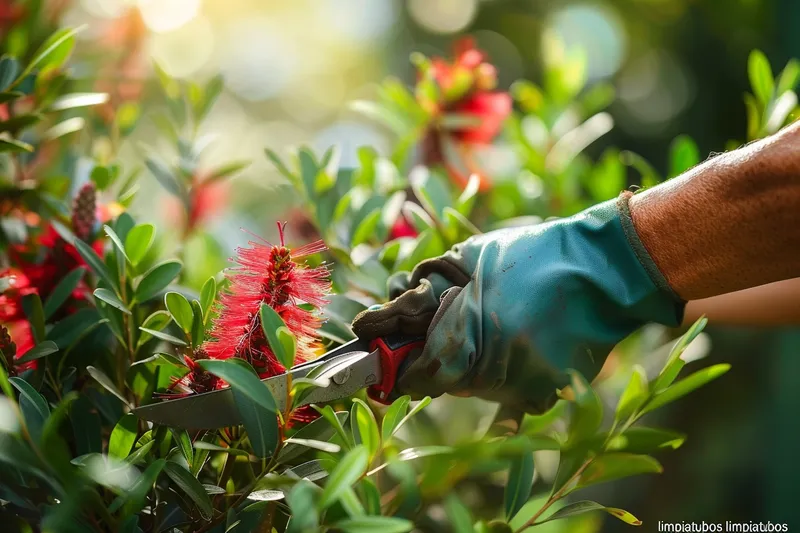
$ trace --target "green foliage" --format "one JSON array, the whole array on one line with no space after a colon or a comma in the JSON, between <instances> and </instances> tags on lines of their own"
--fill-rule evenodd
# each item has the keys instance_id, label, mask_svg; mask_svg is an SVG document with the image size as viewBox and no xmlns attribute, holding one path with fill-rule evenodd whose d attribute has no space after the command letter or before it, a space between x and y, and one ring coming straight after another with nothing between
<instances>
[{"instance_id":1,"label":"green foliage","mask_svg":"<svg viewBox=\"0 0 800 533\"><path fill-rule=\"evenodd\" d=\"M31 293L22 302L35 345L13 364L36 363L20 372L0 353L0 414L10 414L0 433L3 516L27 517L50 532L74 523L74 531L90 531L96 523L114 531L283 531L406 532L431 518L430 508L441 503L454 531L517 531L599 510L634 526L640 523L631 513L594 502L572 500L573 491L635 475L662 472L654 454L679 448L687 437L671 430L638 425L641 418L721 376L729 367L718 363L679 379L685 350L706 324L702 319L678 340L659 374L650 381L643 367L635 367L620 392L611 423L605 426L603 392L574 371L560 401L545 414L526 415L512 431L452 437L438 430L431 398L400 397L384 408L356 396L312 408L321 416L308 423L297 422L298 407L316 388L327 387L343 367L322 366L275 396L245 360L189 359L202 352L224 285L216 275L222 250L193 214L198 193L243 171L249 164L235 161L208 168L203 159L207 144L198 131L225 86L219 75L202 84L172 78L155 66L163 108L150 112L132 101L118 106L102 135L114 148L92 151L86 173L28 181L23 153L37 154L44 147L63 148L58 160L67 161L83 149L69 134L94 123L77 115L112 102L107 95L74 88L65 68L75 47L75 29L61 29L37 43L14 44L0 60L0 102L11 111L0 124L0 156L9 163L0 184L46 220L83 261L60 275L45 299ZM334 290L318 333L328 349L352 339L351 319L369 304L386 301L389 276L440 254L470 236L495 227L568 214L616 194L627 185L627 167L638 170L643 186L680 174L700 162L699 149L689 137L677 136L669 150L669 168L660 173L637 155L611 147L595 162L584 151L614 126L607 109L615 90L607 84L586 85L586 57L549 39L544 49L542 85L520 80L511 88L519 109L506 124L504 135L523 162L521 176L499 177L485 190L477 173L457 185L444 167L411 165L410 156L434 126L450 131L475 120L458 112L435 115L423 104L430 99L463 97L464 80L440 87L428 58L414 54L421 80L413 90L392 78L379 85L377 102L356 102L353 107L387 125L397 137L388 157L367 146L359 148L356 168L342 168L336 148L317 154L304 146L285 159L268 149L266 156L298 195L308 219L330 250L309 262L332 261ZM242 425L218 430L191 431L144 423L129 411L177 390L188 372L215 375L229 388ZM180 200L186 218L180 232L166 232L125 212L139 190L137 169L122 171L115 147L136 125L142 115L157 126L171 155L142 146L141 163L167 192ZM748 65L753 94L747 96L748 139L776 130L794 115L800 64L791 60L775 80L764 54L754 53ZM265 303L253 315L253 325L283 368L294 366L299 343L279 313ZM115 205L112 215L79 236L72 219L70 190L90 183ZM459 493L465 484L500 476L506 480L502 508L473 508ZM2 212L0 251L31 241L38 229L15 223ZM556 478L541 476L538 452L560 451ZM397 237L394 229L404 220L414 233ZM17 105L31 94L36 89L30 108ZM0 291L10 293L10 282L0 277ZM176 248L163 244L167 236L179 242Z\"/></svg>"}]
</instances>

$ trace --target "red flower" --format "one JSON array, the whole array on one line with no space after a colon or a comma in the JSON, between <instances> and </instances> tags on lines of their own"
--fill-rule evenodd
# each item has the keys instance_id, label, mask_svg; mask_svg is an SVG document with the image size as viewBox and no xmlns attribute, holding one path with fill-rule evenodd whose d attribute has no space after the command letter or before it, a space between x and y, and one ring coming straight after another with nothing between
<instances>
[{"instance_id":1,"label":"red flower","mask_svg":"<svg viewBox=\"0 0 800 533\"><path fill-rule=\"evenodd\" d=\"M34 342L29 323L25 320L18 320L8 324L8 327L0 326L0 349L6 358L5 365L9 372L12 376L29 369L35 369L37 365L37 361L30 361L20 364L16 362L20 358L34 346Z\"/></svg>"},{"instance_id":2,"label":"red flower","mask_svg":"<svg viewBox=\"0 0 800 533\"><path fill-rule=\"evenodd\" d=\"M0 322L9 322L25 318L24 312L21 303L24 296L36 292L36 288L32 286L30 281L23 271L13 268L8 268L0 271L0 279L4 278L8 284L8 287L4 293L0 294Z\"/></svg>"},{"instance_id":3,"label":"red flower","mask_svg":"<svg viewBox=\"0 0 800 533\"><path fill-rule=\"evenodd\" d=\"M390 230L389 237L389 241L403 237L414 237L418 236L417 230L407 221L405 217L401 215L394 224Z\"/></svg>"},{"instance_id":4,"label":"red flower","mask_svg":"<svg viewBox=\"0 0 800 533\"><path fill-rule=\"evenodd\" d=\"M429 75L440 89L438 101L431 101L428 96L432 92L417 90L417 101L435 117L423 143L423 163L429 166L443 165L455 182L463 186L468 182L468 177L444 157L443 136L447 136L457 144L469 174L475 173L481 177L480 190L486 190L490 184L488 178L475 166L469 153L473 146L490 144L501 131L503 123L512 111L512 99L508 93L494 90L497 84L496 68L487 61L486 54L475 47L473 38L465 38L455 44L455 59L450 63L441 58L432 58ZM462 125L443 128L443 122L448 115L469 119ZM431 83L422 72L420 84Z\"/></svg>"},{"instance_id":5,"label":"red flower","mask_svg":"<svg viewBox=\"0 0 800 533\"><path fill-rule=\"evenodd\" d=\"M230 290L221 296L217 317L213 322L208 341L194 354L194 358L226 359L236 357L247 360L256 370L261 378L277 375L285 371L270 348L262 330L259 312L262 304L267 304L278 313L297 340L296 364L315 358L318 345L317 330L322 322L317 314L300 305L307 304L319 309L327 303L326 297L330 290L327 266L312 268L298 262L302 258L324 251L326 247L322 241L317 241L293 250L286 247L284 241L285 224L279 224L280 244L275 246L265 242L250 242L248 248L238 248L237 266L227 276L230 282ZM221 380L209 381L207 375L194 362L187 358L190 373L176 384L184 393L201 392L211 387L217 389L226 385ZM295 412L294 420L304 421L312 418L313 411L302 409Z\"/></svg>"}]
</instances>

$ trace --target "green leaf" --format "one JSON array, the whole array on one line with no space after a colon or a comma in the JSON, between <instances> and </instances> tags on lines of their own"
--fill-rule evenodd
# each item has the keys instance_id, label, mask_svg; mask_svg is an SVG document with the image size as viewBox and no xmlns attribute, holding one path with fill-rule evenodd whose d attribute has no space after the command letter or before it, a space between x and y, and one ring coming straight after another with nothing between
<instances>
[{"instance_id":1,"label":"green leaf","mask_svg":"<svg viewBox=\"0 0 800 533\"><path fill-rule=\"evenodd\" d=\"M211 501L202 484L185 469L176 463L169 461L163 467L165 472L168 476L184 493L190 497L197 507L202 517L206 520L210 520L213 515L213 509Z\"/></svg>"},{"instance_id":2,"label":"green leaf","mask_svg":"<svg viewBox=\"0 0 800 533\"><path fill-rule=\"evenodd\" d=\"M504 502L505 514L506 519L509 520L517 513L529 498L533 481L534 468L533 455L530 453L525 453L521 457L512 460L508 473L508 481L505 490Z\"/></svg>"},{"instance_id":3,"label":"green leaf","mask_svg":"<svg viewBox=\"0 0 800 533\"><path fill-rule=\"evenodd\" d=\"M570 403L564 400L559 400L547 411L540 415L525 415L520 428L519 433L529 435L535 435L550 427L554 422L563 416Z\"/></svg>"},{"instance_id":4,"label":"green leaf","mask_svg":"<svg viewBox=\"0 0 800 533\"><path fill-rule=\"evenodd\" d=\"M123 312L124 313L130 315L131 311L127 307L117 296L113 291L103 288L99 288L94 291L94 296L100 300Z\"/></svg>"},{"instance_id":5,"label":"green leaf","mask_svg":"<svg viewBox=\"0 0 800 533\"><path fill-rule=\"evenodd\" d=\"M33 146L25 142L14 139L6 139L0 138L0 153L5 152L32 152L34 148Z\"/></svg>"},{"instance_id":6,"label":"green leaf","mask_svg":"<svg viewBox=\"0 0 800 533\"><path fill-rule=\"evenodd\" d=\"M463 504L456 494L452 493L447 495L444 501L444 507L446 515L454 533L474 533L473 525L473 521L468 508Z\"/></svg>"},{"instance_id":7,"label":"green leaf","mask_svg":"<svg viewBox=\"0 0 800 533\"><path fill-rule=\"evenodd\" d=\"M293 444L299 446L318 450L329 453L337 453L341 450L340 446L334 443L324 441L292 437L285 440L285 444Z\"/></svg>"},{"instance_id":8,"label":"green leaf","mask_svg":"<svg viewBox=\"0 0 800 533\"><path fill-rule=\"evenodd\" d=\"M177 443L180 450L188 465L193 465L194 454L191 437L186 429L170 428L174 439Z\"/></svg>"},{"instance_id":9,"label":"green leaf","mask_svg":"<svg viewBox=\"0 0 800 533\"><path fill-rule=\"evenodd\" d=\"M663 469L660 463L650 456L627 453L607 453L594 459L580 476L576 489L635 475L651 473L661 473Z\"/></svg>"},{"instance_id":10,"label":"green leaf","mask_svg":"<svg viewBox=\"0 0 800 533\"><path fill-rule=\"evenodd\" d=\"M19 115L12 117L0 122L0 132L9 132L13 135L18 135L23 130L41 121L42 119L41 115L35 114L26 114L24 115Z\"/></svg>"},{"instance_id":11,"label":"green leaf","mask_svg":"<svg viewBox=\"0 0 800 533\"><path fill-rule=\"evenodd\" d=\"M109 438L108 451L108 455L116 458L123 459L128 457L135 442L138 430L138 417L131 413L126 413L119 421L114 428Z\"/></svg>"},{"instance_id":12,"label":"green leaf","mask_svg":"<svg viewBox=\"0 0 800 533\"><path fill-rule=\"evenodd\" d=\"M23 78L37 67L40 71L46 68L58 68L65 62L74 47L75 41L74 36L84 28L80 28L65 28L57 31L48 38L40 47L34 55L34 59L27 66L19 78Z\"/></svg>"},{"instance_id":13,"label":"green leaf","mask_svg":"<svg viewBox=\"0 0 800 533\"><path fill-rule=\"evenodd\" d=\"M296 341L280 316L274 309L265 303L262 303L260 309L260 316L262 329L268 342L270 348L280 363L286 368L290 368L294 365L294 361L296 348ZM283 332L282 336L279 332L279 330Z\"/></svg>"},{"instance_id":14,"label":"green leaf","mask_svg":"<svg viewBox=\"0 0 800 533\"><path fill-rule=\"evenodd\" d=\"M60 111L73 108L99 105L108 101L110 96L106 93L70 93L58 97L49 107L49 111Z\"/></svg>"},{"instance_id":15,"label":"green leaf","mask_svg":"<svg viewBox=\"0 0 800 533\"><path fill-rule=\"evenodd\" d=\"M4 54L0 60L0 91L5 91L17 77L19 73L19 63L15 58Z\"/></svg>"},{"instance_id":16,"label":"green leaf","mask_svg":"<svg viewBox=\"0 0 800 533\"><path fill-rule=\"evenodd\" d=\"M641 521L626 511L614 508L608 508L598 503L591 501L585 500L583 501L574 502L563 507L545 519L536 522L536 524L540 524L554 520L562 519L590 512L599 511L604 511L629 524L637 526L641 525Z\"/></svg>"},{"instance_id":17,"label":"green leaf","mask_svg":"<svg viewBox=\"0 0 800 533\"><path fill-rule=\"evenodd\" d=\"M382 422L382 439L384 443L388 442L389 440L394 434L401 420L406 416L410 402L410 396L404 395L393 402L384 415Z\"/></svg>"},{"instance_id":18,"label":"green leaf","mask_svg":"<svg viewBox=\"0 0 800 533\"><path fill-rule=\"evenodd\" d=\"M145 273L135 289L135 297L138 302L145 302L158 295L160 291L164 290L179 274L183 266L181 262L176 260L169 260L154 266Z\"/></svg>"},{"instance_id":19,"label":"green leaf","mask_svg":"<svg viewBox=\"0 0 800 533\"><path fill-rule=\"evenodd\" d=\"M404 533L410 531L414 528L413 522L402 518L382 516L363 516L350 518L336 522L333 527L346 533Z\"/></svg>"},{"instance_id":20,"label":"green leaf","mask_svg":"<svg viewBox=\"0 0 800 533\"><path fill-rule=\"evenodd\" d=\"M449 206L453 203L446 185L438 175L430 172L422 167L418 167L416 172L409 178L413 190L417 198L421 203L427 213L436 220L441 220L444 207Z\"/></svg>"},{"instance_id":21,"label":"green leaf","mask_svg":"<svg viewBox=\"0 0 800 533\"><path fill-rule=\"evenodd\" d=\"M167 463L165 459L161 458L156 460L149 465L135 483L124 499L127 514L133 514L138 512L144 506L144 502L147 494L150 490ZM108 510L114 513L114 503Z\"/></svg>"},{"instance_id":22,"label":"green leaf","mask_svg":"<svg viewBox=\"0 0 800 533\"><path fill-rule=\"evenodd\" d=\"M52 341L46 339L29 350L21 357L15 360L19 363L23 363L41 358L56 352L59 350L58 346Z\"/></svg>"},{"instance_id":23,"label":"green leaf","mask_svg":"<svg viewBox=\"0 0 800 533\"><path fill-rule=\"evenodd\" d=\"M318 502L318 509L325 509L337 501L341 495L344 488L352 486L366 471L369 459L369 451L364 445L358 445L345 454L330 474Z\"/></svg>"},{"instance_id":24,"label":"green leaf","mask_svg":"<svg viewBox=\"0 0 800 533\"><path fill-rule=\"evenodd\" d=\"M600 426L603 415L601 402L595 391L586 381L580 373L570 368L567 372L571 379L571 386L575 399L573 404L574 410L573 418L570 423L569 434L569 442L574 443L579 442L593 436Z\"/></svg>"},{"instance_id":25,"label":"green leaf","mask_svg":"<svg viewBox=\"0 0 800 533\"><path fill-rule=\"evenodd\" d=\"M194 443L194 448L200 450L206 450L216 452L220 452L225 453L236 456L242 456L246 457L250 454L244 450L239 449L222 447L208 442L202 441L198 441Z\"/></svg>"},{"instance_id":26,"label":"green leaf","mask_svg":"<svg viewBox=\"0 0 800 533\"><path fill-rule=\"evenodd\" d=\"M152 336L165 341L181 346L186 346L187 344L185 341L161 331L151 329L143 327L138 328L144 332Z\"/></svg>"},{"instance_id":27,"label":"green leaf","mask_svg":"<svg viewBox=\"0 0 800 533\"><path fill-rule=\"evenodd\" d=\"M265 384L260 381L256 373L252 368L248 369L244 365L228 360L208 360L196 361L202 368L223 379L235 390L239 391L251 400L265 409L271 412L276 412L276 405L271 393Z\"/></svg>"},{"instance_id":28,"label":"green leaf","mask_svg":"<svg viewBox=\"0 0 800 533\"><path fill-rule=\"evenodd\" d=\"M358 398L354 398L353 403L350 422L353 435L353 439L356 445L364 445L368 451L370 459L374 458L381 445L379 429L373 413L366 403Z\"/></svg>"},{"instance_id":29,"label":"green leaf","mask_svg":"<svg viewBox=\"0 0 800 533\"><path fill-rule=\"evenodd\" d=\"M84 267L79 266L74 269L64 276L47 298L44 303L43 309L45 319L49 319L71 295L80 282L86 271Z\"/></svg>"},{"instance_id":30,"label":"green leaf","mask_svg":"<svg viewBox=\"0 0 800 533\"><path fill-rule=\"evenodd\" d=\"M216 297L217 289L215 277L211 276L202 286L200 296L200 301L203 311L203 316L204 322L207 321Z\"/></svg>"},{"instance_id":31,"label":"green leaf","mask_svg":"<svg viewBox=\"0 0 800 533\"><path fill-rule=\"evenodd\" d=\"M192 305L193 314L192 331L191 335L192 339L192 343L194 347L198 347L203 343L205 335L203 312L201 305L198 300L193 300L191 305Z\"/></svg>"},{"instance_id":32,"label":"green leaf","mask_svg":"<svg viewBox=\"0 0 800 533\"><path fill-rule=\"evenodd\" d=\"M336 430L326 418L320 418L308 424L294 434L293 439L324 441L327 442L335 434ZM306 451L304 446L299 445L294 445L286 441L280 452L278 459L279 463L286 463L301 455ZM335 413L334 418L338 419L339 426L347 420L349 413L345 411Z\"/></svg>"},{"instance_id":33,"label":"green leaf","mask_svg":"<svg viewBox=\"0 0 800 533\"><path fill-rule=\"evenodd\" d=\"M636 426L628 429L622 434L615 437L610 440L606 448L609 451L621 451L638 454L650 454L661 450L676 449L680 447L685 441L686 435L673 431L655 428Z\"/></svg>"},{"instance_id":34,"label":"green leaf","mask_svg":"<svg viewBox=\"0 0 800 533\"><path fill-rule=\"evenodd\" d=\"M289 180L290 183L297 185L298 180L296 176L289 170L278 155L273 151L269 149L265 149L265 153L268 158L282 175Z\"/></svg>"},{"instance_id":35,"label":"green leaf","mask_svg":"<svg viewBox=\"0 0 800 533\"><path fill-rule=\"evenodd\" d=\"M165 296L165 305L175 321L186 334L190 333L192 329L193 317L193 312L192 307L186 297L179 293L175 292L168 292Z\"/></svg>"},{"instance_id":36,"label":"green leaf","mask_svg":"<svg viewBox=\"0 0 800 533\"><path fill-rule=\"evenodd\" d=\"M11 377L7 379L20 393L21 397L26 398L41 418L43 422L50 416L50 410L45 398L32 387L28 382L21 378L17 377Z\"/></svg>"},{"instance_id":37,"label":"green leaf","mask_svg":"<svg viewBox=\"0 0 800 533\"><path fill-rule=\"evenodd\" d=\"M318 530L319 516L315 503L318 496L319 488L308 480L301 480L286 494L286 499L292 511L292 515L286 529L286 533L303 533Z\"/></svg>"},{"instance_id":38,"label":"green leaf","mask_svg":"<svg viewBox=\"0 0 800 533\"><path fill-rule=\"evenodd\" d=\"M87 366L86 369L89 374L102 386L109 392L118 398L123 404L128 405L128 401L125 397L116 387L111 379L103 372L93 366Z\"/></svg>"},{"instance_id":39,"label":"green leaf","mask_svg":"<svg viewBox=\"0 0 800 533\"><path fill-rule=\"evenodd\" d=\"M144 259L153 243L155 234L155 227L151 224L141 224L135 226L130 230L125 238L125 242L124 247L127 253L127 257L131 265L136 266Z\"/></svg>"},{"instance_id":40,"label":"green leaf","mask_svg":"<svg viewBox=\"0 0 800 533\"><path fill-rule=\"evenodd\" d=\"M188 205L188 192L185 184L164 162L154 156L147 158L145 162L146 166L166 191L180 199L186 205Z\"/></svg>"},{"instance_id":41,"label":"green leaf","mask_svg":"<svg viewBox=\"0 0 800 533\"><path fill-rule=\"evenodd\" d=\"M699 150L692 138L686 135L680 135L674 139L670 147L670 176L673 177L681 174L698 164L700 160Z\"/></svg>"},{"instance_id":42,"label":"green leaf","mask_svg":"<svg viewBox=\"0 0 800 533\"><path fill-rule=\"evenodd\" d=\"M37 343L43 341L45 337L45 317L41 300L37 293L24 295L22 303L24 311L30 323L34 339Z\"/></svg>"},{"instance_id":43,"label":"green leaf","mask_svg":"<svg viewBox=\"0 0 800 533\"><path fill-rule=\"evenodd\" d=\"M773 95L774 87L774 81L772 71L769 62L764 53L759 50L753 50L750 54L748 61L748 72L749 78L754 94L764 106L770 101Z\"/></svg>"},{"instance_id":44,"label":"green leaf","mask_svg":"<svg viewBox=\"0 0 800 533\"><path fill-rule=\"evenodd\" d=\"M81 240L76 238L73 243L78 252L94 273L108 285L117 290L119 287L118 281L113 277L110 274L102 260L97 254L92 247Z\"/></svg>"},{"instance_id":45,"label":"green leaf","mask_svg":"<svg viewBox=\"0 0 800 533\"><path fill-rule=\"evenodd\" d=\"M789 60L778 78L776 93L779 96L788 91L794 90L800 80L800 62L796 59L793 58Z\"/></svg>"},{"instance_id":46,"label":"green leaf","mask_svg":"<svg viewBox=\"0 0 800 533\"><path fill-rule=\"evenodd\" d=\"M700 370L677 382L673 385L654 394L652 398L643 408L642 415L674 401L684 396L726 373L730 368L730 364L718 364L707 368Z\"/></svg>"},{"instance_id":47,"label":"green leaf","mask_svg":"<svg viewBox=\"0 0 800 533\"><path fill-rule=\"evenodd\" d=\"M706 317L701 317L690 327L684 335L680 337L671 350L666 363L660 374L653 383L650 388L652 392L656 393L670 386L673 382L685 364L681 357L687 347L704 328L707 323Z\"/></svg>"},{"instance_id":48,"label":"green leaf","mask_svg":"<svg viewBox=\"0 0 800 533\"><path fill-rule=\"evenodd\" d=\"M414 416L428 405L429 405L431 401L431 397L427 396L418 402L412 407L410 412L401 419L399 423L397 423L394 429L394 434L406 423Z\"/></svg>"},{"instance_id":49,"label":"green leaf","mask_svg":"<svg viewBox=\"0 0 800 533\"><path fill-rule=\"evenodd\" d=\"M377 229L381 219L381 208L376 208L371 211L363 218L355 229L352 236L350 246L355 247L360 244L367 242L375 238Z\"/></svg>"},{"instance_id":50,"label":"green leaf","mask_svg":"<svg viewBox=\"0 0 800 533\"><path fill-rule=\"evenodd\" d=\"M277 417L275 413L275 408L269 409L258 403L241 390L232 385L234 400L241 417L254 453L258 458L269 458L274 452L279 442L279 433ZM267 391L268 400L274 403L274 399L268 389L259 381L260 386ZM253 378L258 379L255 372L251 370Z\"/></svg>"},{"instance_id":51,"label":"green leaf","mask_svg":"<svg viewBox=\"0 0 800 533\"><path fill-rule=\"evenodd\" d=\"M340 413L335 413L332 407L329 405L322 407L315 405L311 405L332 427L345 445L345 447L349 449L351 444L351 436L346 433L342 424L344 420L339 418Z\"/></svg>"},{"instance_id":52,"label":"green leaf","mask_svg":"<svg viewBox=\"0 0 800 533\"><path fill-rule=\"evenodd\" d=\"M638 365L635 365L630 380L620 399L616 410L615 419L616 423L626 422L634 413L638 411L647 400L649 395L649 389L645 369Z\"/></svg>"}]
</instances>

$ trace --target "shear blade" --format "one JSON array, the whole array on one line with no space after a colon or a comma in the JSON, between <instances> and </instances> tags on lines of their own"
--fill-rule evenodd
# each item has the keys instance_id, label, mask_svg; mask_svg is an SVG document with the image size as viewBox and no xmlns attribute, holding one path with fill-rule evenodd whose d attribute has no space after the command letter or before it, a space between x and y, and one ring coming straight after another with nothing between
<instances>
[{"instance_id":1,"label":"shear blade","mask_svg":"<svg viewBox=\"0 0 800 533\"><path fill-rule=\"evenodd\" d=\"M328 357L294 368L291 372L261 380L270 391L275 401L277 409L282 412L286 410L287 390L289 375L293 379L306 377L309 372L324 365L326 369L336 370L326 387L316 387L302 400L301 405L329 402L350 396L362 388L380 382L381 376L379 351L369 352L357 351ZM132 412L141 418L156 424L187 429L212 429L240 425L243 421L236 406L232 389L225 389L171 400L167 400L135 408Z\"/></svg>"}]
</instances>

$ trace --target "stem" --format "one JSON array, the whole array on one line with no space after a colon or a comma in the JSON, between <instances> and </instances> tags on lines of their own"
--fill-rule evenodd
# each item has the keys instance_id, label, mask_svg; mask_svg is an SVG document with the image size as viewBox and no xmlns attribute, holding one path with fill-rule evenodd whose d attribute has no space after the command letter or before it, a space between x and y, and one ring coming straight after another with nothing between
<instances>
[{"instance_id":1,"label":"stem","mask_svg":"<svg viewBox=\"0 0 800 533\"><path fill-rule=\"evenodd\" d=\"M550 496L543 506L524 524L513 532L516 533L520 533L529 527L533 526L538 518L554 503L566 494L568 488L573 481L577 479L593 460L593 457L586 460L579 468L564 484L557 492Z\"/></svg>"}]
</instances>

